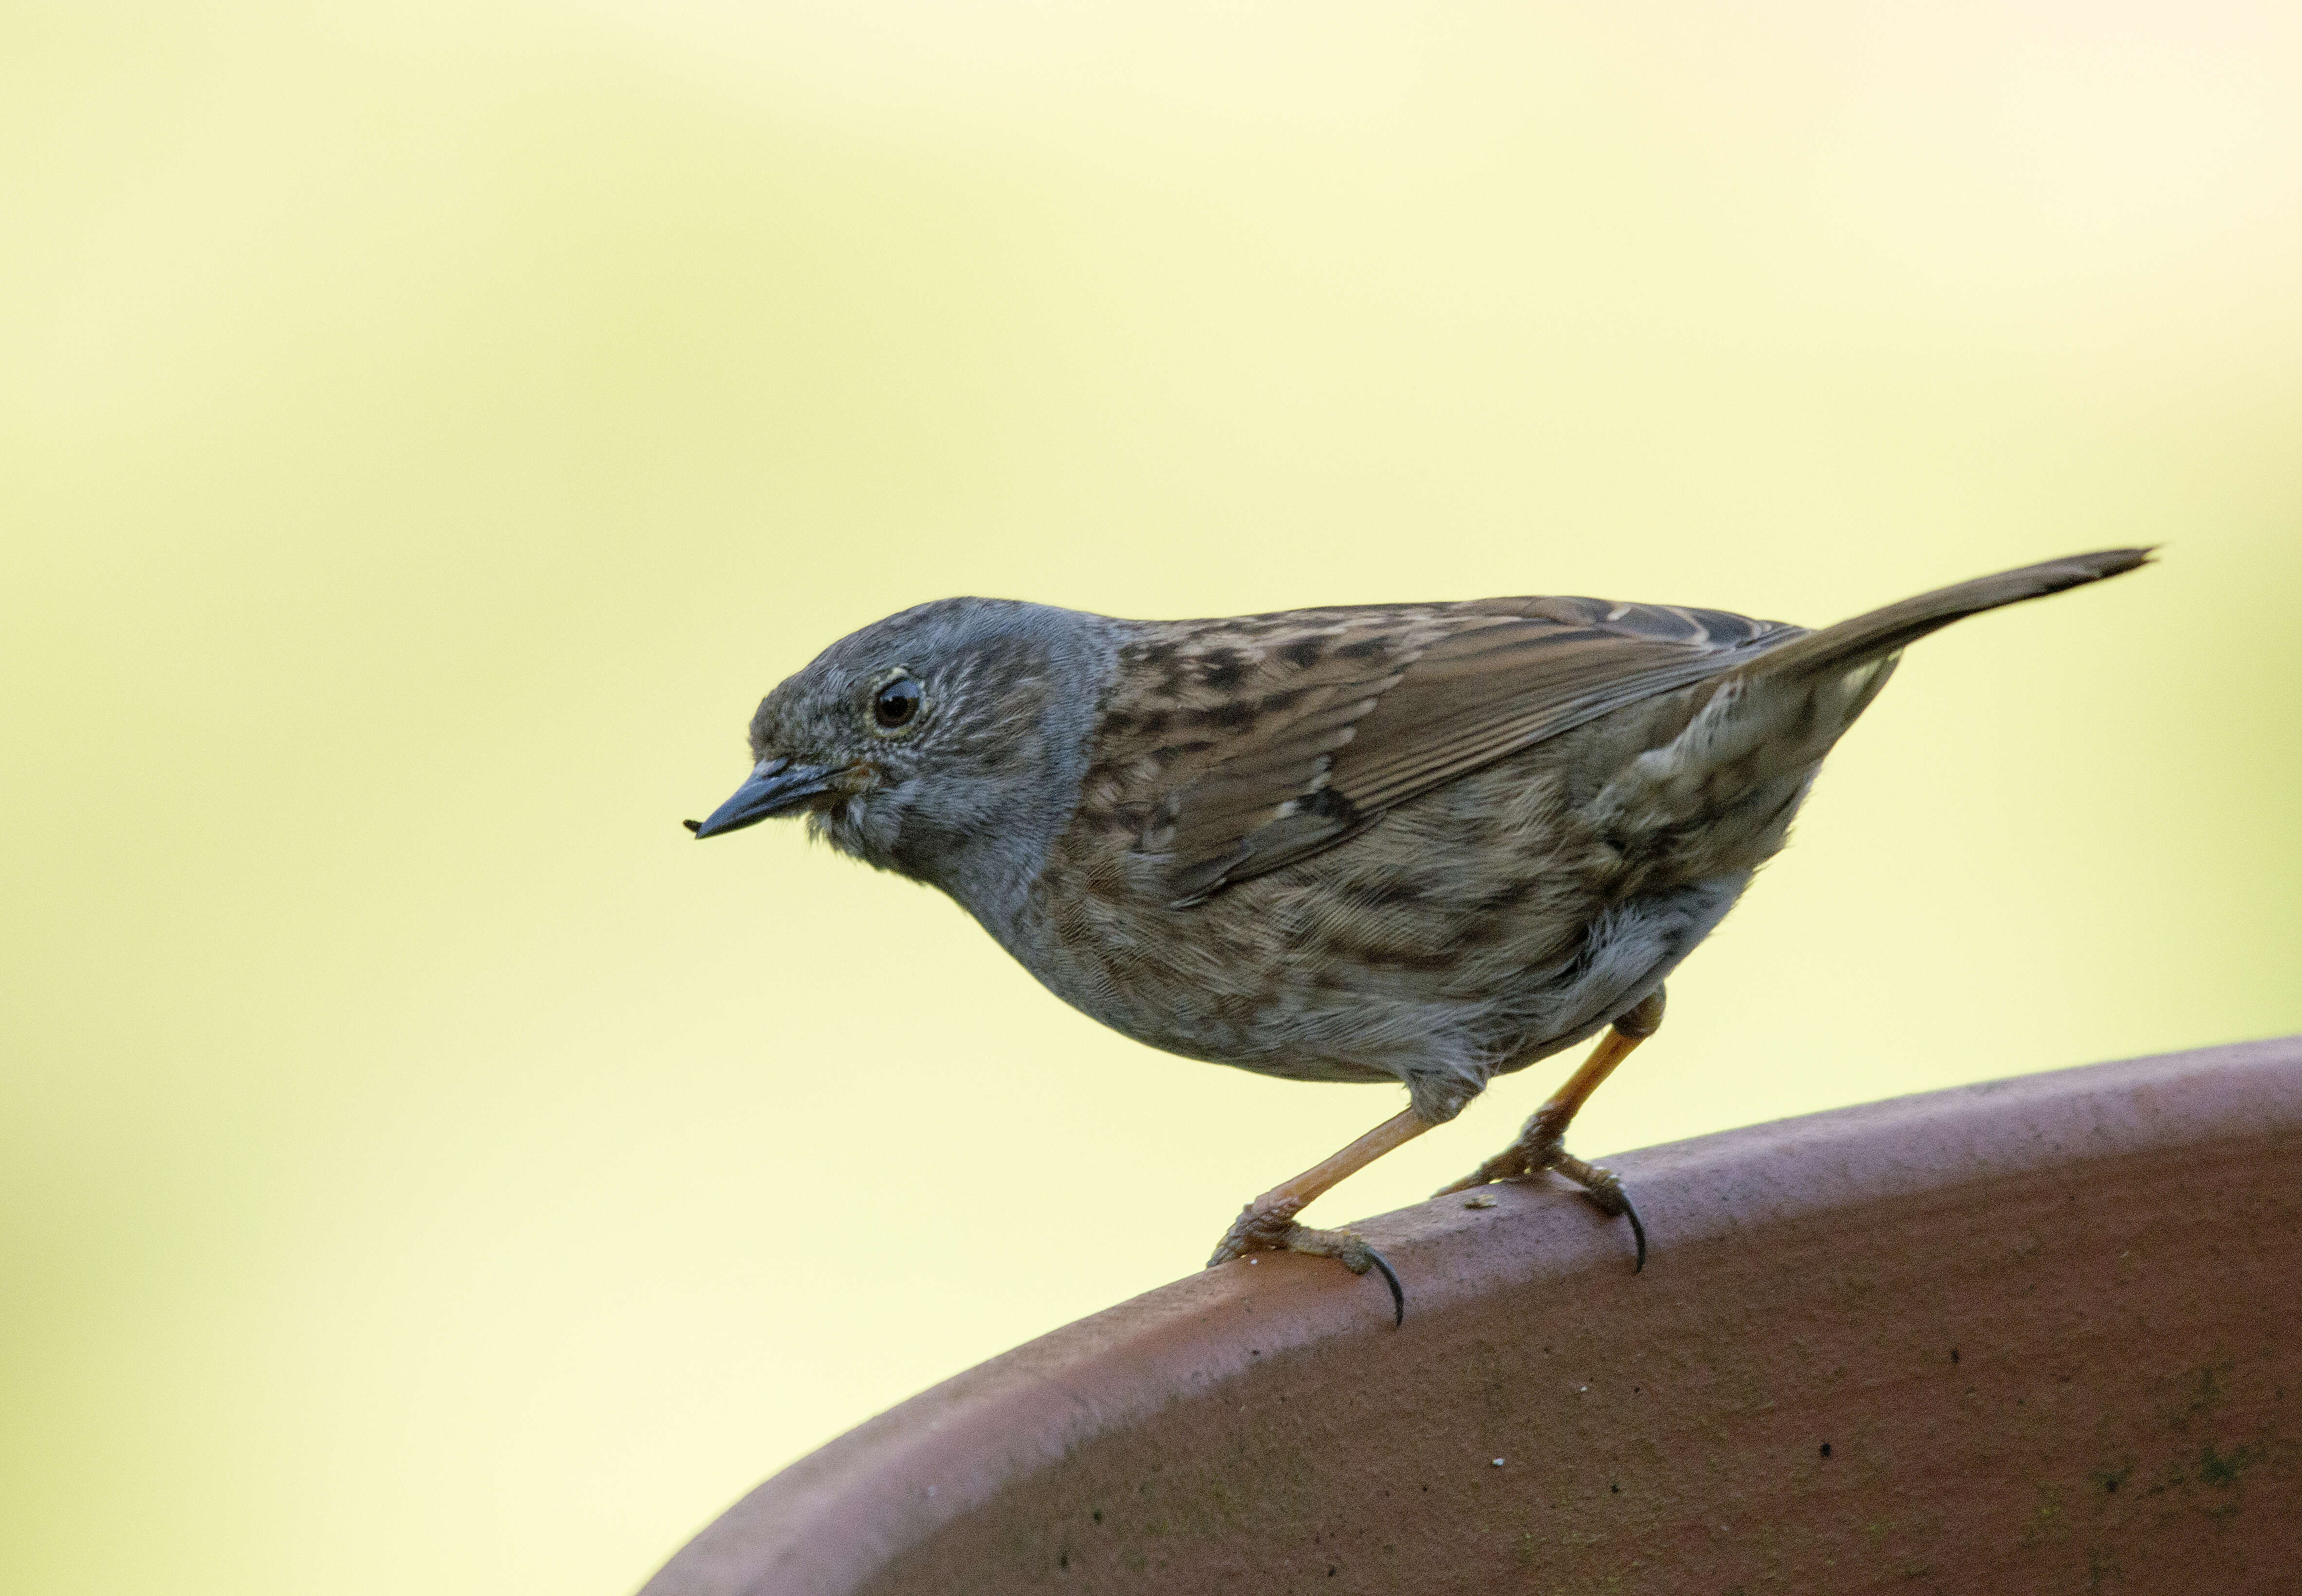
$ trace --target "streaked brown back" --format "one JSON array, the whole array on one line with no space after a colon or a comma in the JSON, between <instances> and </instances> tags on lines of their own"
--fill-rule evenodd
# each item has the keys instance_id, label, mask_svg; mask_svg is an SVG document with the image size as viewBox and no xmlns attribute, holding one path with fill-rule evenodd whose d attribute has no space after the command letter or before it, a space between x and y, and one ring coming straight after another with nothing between
<instances>
[{"instance_id":1,"label":"streaked brown back","mask_svg":"<svg viewBox=\"0 0 2302 1596\"><path fill-rule=\"evenodd\" d=\"M1310 609L1237 618L1151 624L1123 649L1087 800L1139 832L1138 848L1164 857L1167 888L1179 907L1343 841L1399 802L1625 705L1706 678L1804 634L1801 628L1717 611L1586 599L1525 597L1452 603Z\"/></svg>"}]
</instances>

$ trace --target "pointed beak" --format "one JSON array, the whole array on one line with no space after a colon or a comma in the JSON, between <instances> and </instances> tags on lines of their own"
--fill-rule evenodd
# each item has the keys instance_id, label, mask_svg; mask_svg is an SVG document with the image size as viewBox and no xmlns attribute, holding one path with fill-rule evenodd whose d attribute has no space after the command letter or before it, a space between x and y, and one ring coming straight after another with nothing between
<instances>
[{"instance_id":1,"label":"pointed beak","mask_svg":"<svg viewBox=\"0 0 2302 1596\"><path fill-rule=\"evenodd\" d=\"M836 788L837 773L822 767L791 762L786 757L772 756L760 761L747 780L704 821L684 821L699 839L737 830L805 806L808 801Z\"/></svg>"}]
</instances>

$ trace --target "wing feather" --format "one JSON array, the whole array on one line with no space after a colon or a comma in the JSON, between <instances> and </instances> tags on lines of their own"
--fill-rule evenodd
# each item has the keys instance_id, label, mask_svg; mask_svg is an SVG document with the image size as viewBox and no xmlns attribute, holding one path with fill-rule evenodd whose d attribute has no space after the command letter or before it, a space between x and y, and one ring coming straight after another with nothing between
<instances>
[{"instance_id":1,"label":"wing feather","mask_svg":"<svg viewBox=\"0 0 2302 1596\"><path fill-rule=\"evenodd\" d=\"M1176 761L1138 845L1164 857L1165 884L1178 907L1332 846L1374 824L1387 809L1626 705L1700 681L1805 634L1801 628L1715 611L1572 598L1523 598L1452 604L1292 612L1232 622L1190 623L1184 663L1164 685L1199 705L1216 677L1234 696L1191 710L1196 724L1227 727L1190 760ZM1217 672L1189 663L1211 658L1222 662Z\"/></svg>"}]
</instances>

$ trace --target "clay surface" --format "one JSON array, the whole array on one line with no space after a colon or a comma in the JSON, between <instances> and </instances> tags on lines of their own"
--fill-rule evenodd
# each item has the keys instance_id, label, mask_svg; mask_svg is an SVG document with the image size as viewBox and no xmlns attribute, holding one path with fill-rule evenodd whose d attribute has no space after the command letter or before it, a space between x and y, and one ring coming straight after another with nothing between
<instances>
[{"instance_id":1,"label":"clay surface","mask_svg":"<svg viewBox=\"0 0 2302 1596\"><path fill-rule=\"evenodd\" d=\"M1637 1197L1656 1248L1646 1274L1631 1274L1623 1232L1563 1189L1493 1188L1491 1209L1441 1198L1359 1227L1397 1264L1410 1296L1407 1323L1394 1332L1383 1291L1319 1261L1272 1256L1182 1281L1028 1344L901 1405L766 1482L669 1561L643 1596L1052 1592L2291 1592L2302 1589L2302 1037L2037 1075L1752 1128L1609 1159Z\"/></svg>"}]
</instances>

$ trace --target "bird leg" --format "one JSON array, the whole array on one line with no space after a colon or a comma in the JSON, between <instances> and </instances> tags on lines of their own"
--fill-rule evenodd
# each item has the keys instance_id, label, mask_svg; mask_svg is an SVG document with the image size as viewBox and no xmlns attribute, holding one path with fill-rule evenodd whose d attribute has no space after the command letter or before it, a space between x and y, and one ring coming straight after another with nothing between
<instances>
[{"instance_id":1,"label":"bird leg","mask_svg":"<svg viewBox=\"0 0 2302 1596\"><path fill-rule=\"evenodd\" d=\"M1354 1233L1345 1230L1316 1230L1297 1223L1294 1216L1322 1194L1385 1154L1431 1128L1411 1107L1392 1117L1311 1169L1256 1198L1242 1210L1209 1260L1209 1268L1260 1250L1282 1250L1334 1258L1357 1275L1378 1269L1389 1286L1394 1303L1395 1323L1403 1321L1403 1289L1388 1262Z\"/></svg>"},{"instance_id":2,"label":"bird leg","mask_svg":"<svg viewBox=\"0 0 2302 1596\"><path fill-rule=\"evenodd\" d=\"M1638 1046L1659 1029L1666 1003L1659 987L1615 1021L1592 1052L1553 1096L1529 1119L1514 1142L1468 1176L1440 1189L1439 1197L1496 1180L1530 1179L1543 1171L1553 1170L1577 1184L1604 1214L1629 1218L1636 1247L1635 1270L1642 1270L1647 1245L1643 1226L1615 1173L1567 1153L1563 1145L1567 1129L1585 1101Z\"/></svg>"}]
</instances>

